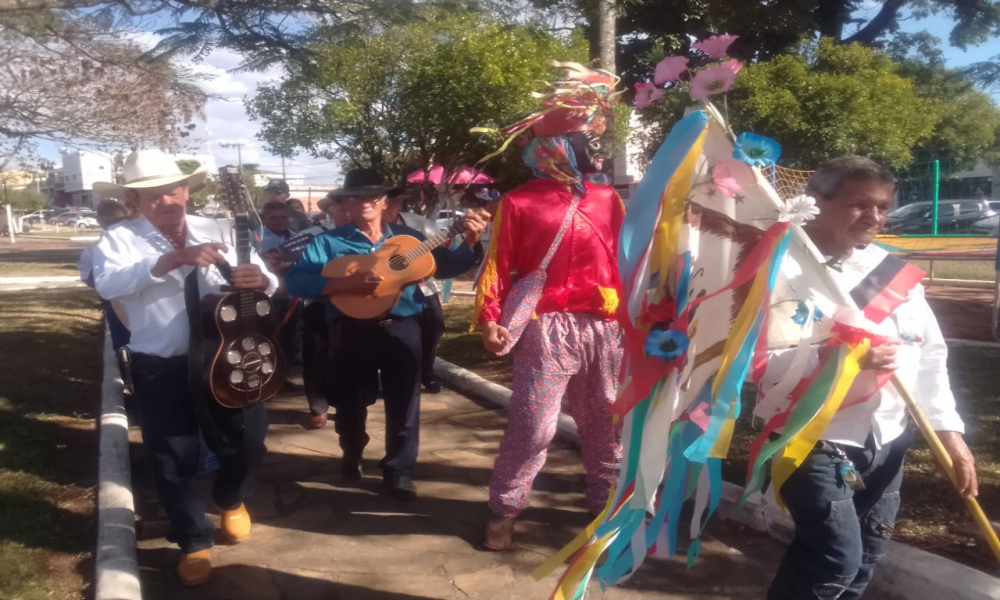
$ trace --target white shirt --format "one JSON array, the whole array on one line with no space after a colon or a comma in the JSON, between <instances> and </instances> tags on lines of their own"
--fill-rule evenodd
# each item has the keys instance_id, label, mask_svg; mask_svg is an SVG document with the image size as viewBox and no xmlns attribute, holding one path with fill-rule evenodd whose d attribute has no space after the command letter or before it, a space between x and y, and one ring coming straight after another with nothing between
<instances>
[{"instance_id":1,"label":"white shirt","mask_svg":"<svg viewBox=\"0 0 1000 600\"><path fill-rule=\"evenodd\" d=\"M145 218L123 221L108 230L97 246L92 260L96 291L106 300L119 300L124 304L131 330L130 349L134 352L163 357L181 356L188 352L190 332L184 297L184 280L194 267L184 266L156 278L150 272L160 257L174 250L167 238ZM228 248L223 254L229 264L236 265L237 260L232 232L228 222L187 215L187 246L222 241ZM216 266L199 269L198 285L201 296L219 292L227 282ZM252 262L260 266L269 283L266 293L270 294L277 288L277 279L269 273L258 255L250 251Z\"/></svg>"},{"instance_id":2,"label":"white shirt","mask_svg":"<svg viewBox=\"0 0 1000 600\"><path fill-rule=\"evenodd\" d=\"M947 347L935 317L925 299L923 287L918 284L890 316L871 329L871 333L905 340L898 348L897 363L899 380L911 391L935 430L964 432L964 423L956 411L947 371ZM867 401L838 411L820 439L831 442L863 447L869 432L874 433L876 443L880 446L893 440L903 433L906 425L905 403L889 383ZM789 405L789 398L768 397L768 392L789 368L797 348L769 349L769 361L760 386L762 394L754 413L766 420ZM871 244L862 250L856 250L842 264L842 272L831 271L834 281L847 294L879 264L887 253L882 249ZM845 406L872 393L876 385L876 377L872 371L862 370L843 400ZM804 374L809 375L819 362L818 346L812 346Z\"/></svg>"}]
</instances>

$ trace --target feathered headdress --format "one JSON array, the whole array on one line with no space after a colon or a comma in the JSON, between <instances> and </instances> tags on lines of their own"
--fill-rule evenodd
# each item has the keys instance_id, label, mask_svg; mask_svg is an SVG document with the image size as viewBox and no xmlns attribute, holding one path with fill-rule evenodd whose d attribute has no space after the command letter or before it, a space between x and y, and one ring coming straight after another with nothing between
<instances>
[{"instance_id":1,"label":"feathered headdress","mask_svg":"<svg viewBox=\"0 0 1000 600\"><path fill-rule=\"evenodd\" d=\"M613 117L613 108L623 92L614 90L621 79L610 72L586 67L578 63L552 61L551 65L566 71L565 76L550 84L551 89L543 93L536 92L531 95L543 101L543 106L538 109L520 117L516 122L501 129L473 128L471 132L492 133L502 133L506 139L498 150L483 158L480 162L484 162L504 152L513 140L529 131L532 136L548 136L585 131L594 131L600 135L604 133L608 117Z\"/></svg>"}]
</instances>

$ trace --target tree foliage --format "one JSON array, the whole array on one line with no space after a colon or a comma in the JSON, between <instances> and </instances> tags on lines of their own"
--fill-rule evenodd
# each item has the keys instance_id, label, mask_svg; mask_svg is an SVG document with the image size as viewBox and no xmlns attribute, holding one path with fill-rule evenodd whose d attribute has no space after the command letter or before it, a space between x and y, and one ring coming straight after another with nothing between
<instances>
[{"instance_id":1,"label":"tree foliage","mask_svg":"<svg viewBox=\"0 0 1000 600\"><path fill-rule=\"evenodd\" d=\"M950 44L963 49L977 45L1000 35L1000 0L882 0L874 5L866 0L822 0L779 2L754 2L727 0L627 0L618 3L618 65L628 84L649 79L650 67L662 53L677 53L689 50L692 38L701 39L715 33L729 33L741 36L731 49L732 56L745 61L764 61L780 55L794 52L802 42L825 36L844 44L855 43L876 47L890 43L901 35L900 25L903 18L936 16L952 19L953 24L949 37ZM598 0L535 0L536 5L551 9L573 10L582 25L589 22ZM861 18L862 9L867 10L871 18Z\"/></svg>"},{"instance_id":2,"label":"tree foliage","mask_svg":"<svg viewBox=\"0 0 1000 600\"><path fill-rule=\"evenodd\" d=\"M934 109L939 118L930 136L915 146L914 151L917 156L939 160L953 172L973 168L979 159L991 164L1000 164L1000 109L989 95L976 89L974 82L960 70L948 69L937 63L908 60L899 65L897 72L912 80L916 94L934 105Z\"/></svg>"},{"instance_id":3,"label":"tree foliage","mask_svg":"<svg viewBox=\"0 0 1000 600\"><path fill-rule=\"evenodd\" d=\"M190 122L201 115L206 97L190 76L166 61L143 60L143 48L114 29L105 28L91 18L67 19L48 10L21 14L0 16L0 142L3 164L9 163L14 156L24 159L37 140L131 146L153 145L172 150L193 126Z\"/></svg>"},{"instance_id":4,"label":"tree foliage","mask_svg":"<svg viewBox=\"0 0 1000 600\"><path fill-rule=\"evenodd\" d=\"M530 95L554 75L546 63L550 60L586 60L586 46L579 38L568 44L535 26L506 26L465 14L450 14L390 27L375 32L332 28L311 50L317 58L314 64L294 64L281 82L261 87L248 104L249 115L263 124L260 136L271 152L303 151L315 157L339 158L349 167L373 167L399 182L407 171L435 164L451 167L460 164L472 164L502 143L497 137L469 133L473 126L496 126L524 111L538 106ZM508 171L521 163L514 156L489 167L495 172Z\"/></svg>"},{"instance_id":5,"label":"tree foliage","mask_svg":"<svg viewBox=\"0 0 1000 600\"><path fill-rule=\"evenodd\" d=\"M830 158L847 154L863 154L893 167L904 167L911 162L913 148L930 142L947 143L950 134L936 128L947 117L946 103L940 98L922 97L911 81L900 74L895 64L887 56L857 44L841 45L825 38L808 52L777 57L768 61L745 66L727 99L731 121L736 132L750 131L776 138L783 146L781 162L784 166L809 169ZM690 101L685 92L667 94L667 101L640 112L645 128L644 148L649 155L659 146L670 126L679 118Z\"/></svg>"},{"instance_id":6,"label":"tree foliage","mask_svg":"<svg viewBox=\"0 0 1000 600\"><path fill-rule=\"evenodd\" d=\"M8 189L4 188L0 202L11 205L12 210L24 212L31 212L45 208L47 201L44 195L32 189L23 188L19 189Z\"/></svg>"},{"instance_id":7,"label":"tree foliage","mask_svg":"<svg viewBox=\"0 0 1000 600\"><path fill-rule=\"evenodd\" d=\"M189 197L189 206L199 209L203 208L211 202L219 192L219 185L213 173L209 173L204 186L199 190L191 193ZM201 166L200 161L193 159L180 159L175 162L183 174L191 174Z\"/></svg>"}]
</instances>

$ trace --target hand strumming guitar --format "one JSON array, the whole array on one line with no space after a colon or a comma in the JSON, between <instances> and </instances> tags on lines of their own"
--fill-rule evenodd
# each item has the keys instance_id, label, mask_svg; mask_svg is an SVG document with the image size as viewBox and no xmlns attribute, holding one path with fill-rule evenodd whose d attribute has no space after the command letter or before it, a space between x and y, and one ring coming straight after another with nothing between
<instances>
[{"instance_id":1,"label":"hand strumming guitar","mask_svg":"<svg viewBox=\"0 0 1000 600\"><path fill-rule=\"evenodd\" d=\"M373 295L376 291L383 278L377 275L372 271L365 271L363 272L357 272L345 277L337 277L329 279L321 294L323 295L346 294Z\"/></svg>"},{"instance_id":2,"label":"hand strumming guitar","mask_svg":"<svg viewBox=\"0 0 1000 600\"><path fill-rule=\"evenodd\" d=\"M474 246L479 242L480 238L488 223L487 219L476 212L470 211L460 220L465 229L465 242L470 246Z\"/></svg>"},{"instance_id":3,"label":"hand strumming guitar","mask_svg":"<svg viewBox=\"0 0 1000 600\"><path fill-rule=\"evenodd\" d=\"M151 271L152 276L161 277L167 273L183 266L190 266L198 268L227 263L222 253L227 251L226 245L222 243L213 242L186 247L161 256ZM268 283L259 266L251 264L237 266L232 269L233 283L235 287L244 289L267 290Z\"/></svg>"},{"instance_id":4,"label":"hand strumming guitar","mask_svg":"<svg viewBox=\"0 0 1000 600\"><path fill-rule=\"evenodd\" d=\"M215 242L190 246L162 255L151 270L151 274L156 277L160 277L182 266L205 267L226 262L225 258L222 253L227 251L225 244Z\"/></svg>"}]
</instances>

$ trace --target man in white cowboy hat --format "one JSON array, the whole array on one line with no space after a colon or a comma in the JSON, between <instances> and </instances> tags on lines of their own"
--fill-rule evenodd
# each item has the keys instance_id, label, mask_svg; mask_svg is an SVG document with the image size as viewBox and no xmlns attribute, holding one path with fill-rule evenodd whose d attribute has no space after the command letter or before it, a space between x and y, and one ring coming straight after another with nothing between
<instances>
[{"instance_id":1,"label":"man in white cowboy hat","mask_svg":"<svg viewBox=\"0 0 1000 600\"><path fill-rule=\"evenodd\" d=\"M220 465L212 496L220 510L223 535L238 543L250 534L250 519L243 505L265 452L264 440L269 422L262 404L243 410L226 409L188 386L189 317L184 291L207 295L230 283L219 270L221 263L237 264L235 249L230 245L232 233L227 223L185 214L190 191L204 183L207 172L202 168L189 175L182 174L171 157L158 150L133 151L124 164L124 184L94 183L94 190L105 196L120 198L136 208L139 217L110 228L96 248L93 270L95 289L106 300L118 300L124 303L131 329L132 376L140 410L142 434L160 500L171 522L167 539L179 545L183 553L177 571L183 585L200 585L211 576L211 551L215 527L205 514L205 506L190 488L201 461L203 451L202 435L218 456ZM252 252L253 263L231 267L231 284L237 288L261 290L269 294L277 287L277 279L265 271L259 257Z\"/></svg>"}]
</instances>

